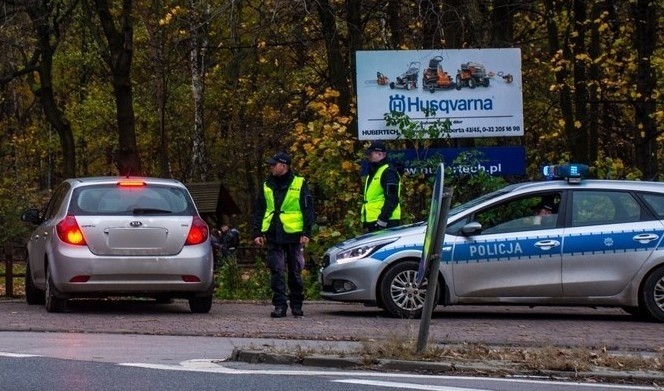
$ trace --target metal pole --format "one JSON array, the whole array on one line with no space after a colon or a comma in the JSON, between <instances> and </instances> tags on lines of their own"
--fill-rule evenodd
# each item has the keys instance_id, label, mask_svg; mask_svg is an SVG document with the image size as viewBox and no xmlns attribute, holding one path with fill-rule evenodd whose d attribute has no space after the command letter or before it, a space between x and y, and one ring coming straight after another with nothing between
<instances>
[{"instance_id":1,"label":"metal pole","mask_svg":"<svg viewBox=\"0 0 664 391\"><path fill-rule=\"evenodd\" d=\"M439 212L440 214L437 220L438 224L435 238L433 238L435 251L430 255L428 262L429 268L427 274L427 290L420 324L420 328L417 345L416 353L420 354L425 350L429 332L429 328L433 309L436 304L434 301L436 297L435 291L437 287L438 276L440 268L441 253L447 221L449 209L451 204L452 192L452 188L444 188L443 190L441 207ZM434 228L429 226L427 229Z\"/></svg>"}]
</instances>

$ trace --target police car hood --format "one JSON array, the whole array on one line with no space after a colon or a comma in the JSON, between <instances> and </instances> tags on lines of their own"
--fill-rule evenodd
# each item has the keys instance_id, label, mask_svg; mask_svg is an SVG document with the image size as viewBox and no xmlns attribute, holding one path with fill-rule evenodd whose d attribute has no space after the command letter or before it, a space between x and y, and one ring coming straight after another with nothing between
<instances>
[{"instance_id":1,"label":"police car hood","mask_svg":"<svg viewBox=\"0 0 664 391\"><path fill-rule=\"evenodd\" d=\"M419 234L424 235L427 226L425 221L421 221L416 223L389 228L383 230L372 232L353 238L343 241L333 246L340 249L350 248L366 242L372 242L393 237L395 238L399 237Z\"/></svg>"}]
</instances>

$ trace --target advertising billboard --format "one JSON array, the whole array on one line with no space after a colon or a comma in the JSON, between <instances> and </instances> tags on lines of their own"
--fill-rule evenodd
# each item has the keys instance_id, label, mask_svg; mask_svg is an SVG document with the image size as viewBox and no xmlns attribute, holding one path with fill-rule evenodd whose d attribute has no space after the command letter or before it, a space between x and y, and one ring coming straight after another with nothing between
<instances>
[{"instance_id":1,"label":"advertising billboard","mask_svg":"<svg viewBox=\"0 0 664 391\"><path fill-rule=\"evenodd\" d=\"M384 116L389 113L396 112L407 115L411 120L423 126L439 121L450 121L450 138L523 136L521 57L519 48L493 49L420 50L412 51L357 51L356 56L357 72L358 140L395 139L402 137L397 127L387 125Z\"/></svg>"},{"instance_id":2,"label":"advertising billboard","mask_svg":"<svg viewBox=\"0 0 664 391\"><path fill-rule=\"evenodd\" d=\"M397 167L401 167L404 174L409 175L415 175L422 172L427 176L435 175L435 167L422 166L419 162L436 157L449 168L450 175L474 175L482 172L494 176L518 176L526 174L525 158L525 148L521 146L505 146L499 147L455 148L433 148L417 151L413 149L391 150L388 155L388 160ZM473 153L474 158L472 162L457 161L461 154L469 153ZM369 165L368 161L363 161L361 167L361 177L369 174Z\"/></svg>"}]
</instances>

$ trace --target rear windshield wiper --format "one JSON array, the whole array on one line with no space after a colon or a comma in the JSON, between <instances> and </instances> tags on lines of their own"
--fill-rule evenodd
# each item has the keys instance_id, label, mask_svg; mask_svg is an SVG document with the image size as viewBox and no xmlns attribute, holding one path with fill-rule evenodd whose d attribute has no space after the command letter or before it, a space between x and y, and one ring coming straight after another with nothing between
<instances>
[{"instance_id":1,"label":"rear windshield wiper","mask_svg":"<svg viewBox=\"0 0 664 391\"><path fill-rule=\"evenodd\" d=\"M135 208L131 211L134 215L149 214L169 214L173 212L169 210L158 209L154 208Z\"/></svg>"}]
</instances>

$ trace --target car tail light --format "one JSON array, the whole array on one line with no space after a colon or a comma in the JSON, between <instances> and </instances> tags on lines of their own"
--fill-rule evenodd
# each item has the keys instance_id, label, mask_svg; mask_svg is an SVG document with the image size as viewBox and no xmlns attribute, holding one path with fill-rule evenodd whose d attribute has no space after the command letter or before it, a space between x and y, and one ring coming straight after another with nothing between
<instances>
[{"instance_id":1,"label":"car tail light","mask_svg":"<svg viewBox=\"0 0 664 391\"><path fill-rule=\"evenodd\" d=\"M194 245L199 244L205 242L208 238L208 227L206 223L198 216L193 217L192 225L187 236L186 240L185 245Z\"/></svg>"},{"instance_id":2,"label":"car tail light","mask_svg":"<svg viewBox=\"0 0 664 391\"><path fill-rule=\"evenodd\" d=\"M64 242L69 244L76 245L86 245L86 241L80 228L75 217L70 215L68 215L61 221L56 225L56 229L58 237Z\"/></svg>"}]
</instances>

